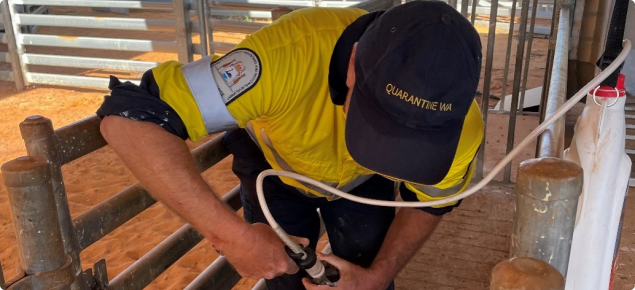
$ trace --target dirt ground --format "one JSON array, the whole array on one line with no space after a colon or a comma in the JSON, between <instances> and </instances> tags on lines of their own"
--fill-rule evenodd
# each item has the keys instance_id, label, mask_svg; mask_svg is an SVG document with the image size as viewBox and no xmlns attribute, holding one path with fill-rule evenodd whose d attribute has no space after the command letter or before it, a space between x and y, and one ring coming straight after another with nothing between
<instances>
[{"instance_id":1,"label":"dirt ground","mask_svg":"<svg viewBox=\"0 0 635 290\"><path fill-rule=\"evenodd\" d=\"M497 261L505 259L507 255L513 205L509 186L490 188L491 195L481 194L471 197L464 207L445 218L443 224L427 244L398 277L397 289L487 289L491 269ZM0 164L25 154L24 146L17 125L30 115L41 115L51 118L56 129L94 114L107 90L85 89L34 85L21 92L15 91L13 83L0 81L0 106L6 109L0 116ZM184 224L180 218L158 203L81 253L81 258L84 269L89 268L100 259L105 258L110 280ZM62 168L72 216L76 216L135 182L134 178L107 146ZM203 241L145 289L183 289L216 258L217 254L208 242ZM3 182L0 186L0 260L6 279L10 280L20 272L14 231L6 192ZM139 53L84 49L78 50L44 47L29 47L28 52L119 58L152 61L158 62L177 58L173 53ZM490 170L505 153L505 138L509 121L506 115L491 115L489 123L485 170ZM627 215L621 252L625 265L617 275L617 289L631 289L635 282L633 268L635 253L635 237L629 227L635 227L635 217L631 217L632 209ZM126 32L43 27L37 33L76 36L122 36L128 38L173 40L173 33ZM216 192L225 193L239 183L230 170L231 156L203 174ZM536 37L531 55L528 89L542 85L546 62L547 40ZM490 93L499 97L502 85L505 49L507 42L507 31L497 31ZM114 74L124 78L140 77L138 73L132 73L47 67L39 67L36 71L93 76L103 76ZM535 115L519 116L517 140L529 133L537 123ZM55 9L54 14L93 15L122 17L118 15L82 9ZM216 41L237 42L245 35L234 33L218 33L214 35ZM130 17L157 18L170 18L168 13L142 11L133 13ZM234 289L250 289L255 281L244 279ZM482 34L484 58L486 55L487 27L477 27ZM517 161L533 157L532 148L523 152L512 168L516 168ZM512 81L510 76L507 86L507 93L511 93ZM513 54L509 75L513 75ZM8 69L8 64L0 64L0 69ZM446 237L455 237L450 244ZM0 46L0 51L6 51L6 46ZM490 100L489 105L493 106L496 100ZM512 53L517 48L514 40ZM628 207L632 208L635 204L629 202ZM457 252L463 256L455 258Z\"/></svg>"}]
</instances>

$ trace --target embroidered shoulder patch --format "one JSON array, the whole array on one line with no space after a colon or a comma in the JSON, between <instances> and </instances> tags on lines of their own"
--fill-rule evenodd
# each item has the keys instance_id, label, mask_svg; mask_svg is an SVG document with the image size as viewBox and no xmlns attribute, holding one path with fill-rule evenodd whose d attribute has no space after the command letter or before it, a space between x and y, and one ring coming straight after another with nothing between
<instances>
[{"instance_id":1,"label":"embroidered shoulder patch","mask_svg":"<svg viewBox=\"0 0 635 290\"><path fill-rule=\"evenodd\" d=\"M226 105L230 103L256 85L261 75L261 63L257 54L252 50L244 48L234 50L220 58L211 64L211 70L219 89L222 99Z\"/></svg>"}]
</instances>

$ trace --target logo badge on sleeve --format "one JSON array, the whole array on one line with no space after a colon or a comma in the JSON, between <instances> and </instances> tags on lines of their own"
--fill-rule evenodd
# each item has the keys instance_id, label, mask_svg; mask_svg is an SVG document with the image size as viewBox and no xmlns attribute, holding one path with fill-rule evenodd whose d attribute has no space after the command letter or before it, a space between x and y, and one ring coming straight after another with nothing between
<instances>
[{"instance_id":1,"label":"logo badge on sleeve","mask_svg":"<svg viewBox=\"0 0 635 290\"><path fill-rule=\"evenodd\" d=\"M256 53L249 49L241 48L229 53L211 64L212 72L218 86L222 98L225 104L229 104L238 97L248 91L257 84L261 74L261 63L259 58Z\"/></svg>"}]
</instances>

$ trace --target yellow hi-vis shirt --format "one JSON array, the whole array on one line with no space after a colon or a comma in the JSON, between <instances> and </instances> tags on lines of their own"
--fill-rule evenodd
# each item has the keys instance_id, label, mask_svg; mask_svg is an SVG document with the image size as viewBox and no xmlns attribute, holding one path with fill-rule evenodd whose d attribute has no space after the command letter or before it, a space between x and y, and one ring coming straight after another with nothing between
<instances>
[{"instance_id":1,"label":"yellow hi-vis shirt","mask_svg":"<svg viewBox=\"0 0 635 290\"><path fill-rule=\"evenodd\" d=\"M374 173L362 167L353 160L346 148L345 139L345 114L342 108L331 103L328 82L329 63L334 46L343 30L351 23L366 12L360 9L346 8L305 8L290 13L246 38L233 51L211 63L212 73L221 98L236 125L246 127L261 149L272 168L296 172L338 188L348 191L367 179ZM161 93L161 98L173 108L182 119L192 140L232 127L230 122L215 128L207 101L195 92L200 90L201 81L192 80L185 68L176 62L168 62L152 69ZM435 199L435 194L429 195L424 191L430 189L440 189L446 194L460 185L467 185L471 176L471 164L482 139L483 125L478 106L474 103L466 119L454 162L445 179L432 187L416 185L409 189L414 191L419 199L424 201ZM304 192L319 196L326 195L293 179L281 177L282 181Z\"/></svg>"}]
</instances>

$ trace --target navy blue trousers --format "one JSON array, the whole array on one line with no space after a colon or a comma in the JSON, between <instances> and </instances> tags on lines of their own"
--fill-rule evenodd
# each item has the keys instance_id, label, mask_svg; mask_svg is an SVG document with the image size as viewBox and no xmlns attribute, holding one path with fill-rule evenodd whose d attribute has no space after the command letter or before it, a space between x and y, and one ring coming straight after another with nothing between
<instances>
[{"instance_id":1,"label":"navy blue trousers","mask_svg":"<svg viewBox=\"0 0 635 290\"><path fill-rule=\"evenodd\" d=\"M293 187L286 185L278 177L267 177L263 185L267 203L273 216L283 229L291 235L308 238L310 242L310 247L315 248L319 238L320 222L317 209L320 210L334 255L364 267L370 266L378 252L395 215L395 208L365 205L343 199L329 201L324 198L313 198L305 196ZM237 129L227 134L222 142L233 155L232 169L241 182L241 199L243 204L245 220L251 223L267 223L259 205L256 193L256 177L264 170L271 168L261 151L252 140L244 129ZM349 192L356 195L375 199L394 200L394 182L376 175ZM301 279L308 274L301 270L295 275L285 275L266 281L269 290L304 290ZM395 287L391 284L387 290L391 290Z\"/></svg>"}]
</instances>

